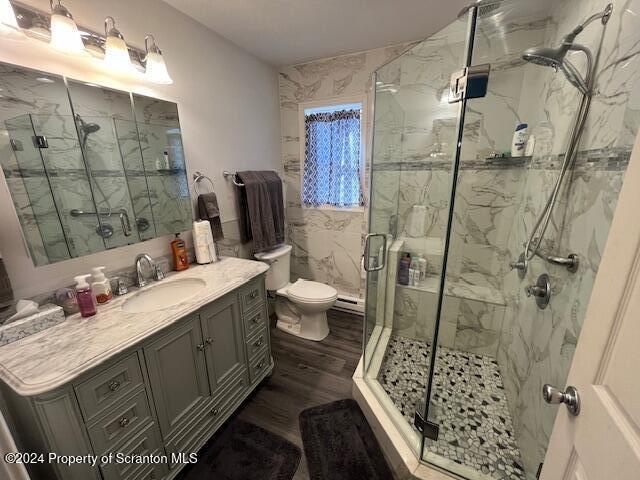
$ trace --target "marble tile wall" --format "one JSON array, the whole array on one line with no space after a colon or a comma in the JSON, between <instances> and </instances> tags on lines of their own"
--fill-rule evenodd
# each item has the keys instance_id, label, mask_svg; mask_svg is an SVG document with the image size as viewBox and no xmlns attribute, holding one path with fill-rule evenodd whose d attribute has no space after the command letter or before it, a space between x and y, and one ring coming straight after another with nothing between
<instances>
[{"instance_id":1,"label":"marble tile wall","mask_svg":"<svg viewBox=\"0 0 640 480\"><path fill-rule=\"evenodd\" d=\"M631 148L640 123L638 116L640 69L638 21L634 13L640 6L639 1L613 1L614 13L607 27L596 82L596 89L580 149L594 151L594 155L580 155L563 191L547 235L544 250L563 255L576 252L581 258L580 270L575 274L533 258L525 280L520 280L515 272L506 273L504 291L507 305L498 350L498 360L506 389L517 438L528 479L534 479L539 464L543 460L558 408L544 404L540 392L543 383L564 386L572 359L611 222ZM575 90L558 74L542 71L535 75L527 75L522 89L532 94L523 97L519 112L533 124L545 121L552 134L547 145L536 143L536 150L523 182L515 221L511 226L506 255L516 259L558 175L559 159L553 155L564 151L564 141L577 104ZM581 21L604 7L603 2L569 0L555 3L543 42L552 45ZM547 310L538 310L522 289L545 271L551 276L553 297ZM596 23L586 28L578 40L593 49L597 47L601 26ZM528 70L542 67L527 66Z\"/></svg>"},{"instance_id":2,"label":"marble tile wall","mask_svg":"<svg viewBox=\"0 0 640 480\"><path fill-rule=\"evenodd\" d=\"M459 289L457 294L446 293L440 342L446 346L498 357L527 477L532 480L544 455L557 409L544 404L539 393L542 383L564 384L608 232L633 141L640 125L640 73L636 11L640 5L637 0L614 1L614 15L608 25L597 76L597 87L577 161L554 215L544 248L562 255L577 253L584 262L576 275L534 259L524 281L511 271L508 263L516 259L556 180L567 133L577 106L577 94L560 73L521 61L521 51L531 46L556 44L564 34L605 5L595 1L566 0L555 4L551 11L535 11L536 5L529 2L520 14L508 16L504 24L481 19L473 63L491 62L492 72L488 96L469 102L466 121L447 278L448 287ZM387 64L379 77L402 92L377 92L375 120L372 221L381 229L395 230L387 224L397 214L397 234L412 248L432 254L432 274L439 270L433 241L443 237L451 184L447 144L455 127L455 117L437 106L437 64L447 65L447 58L432 52L421 57L416 47L402 59ZM398 286L395 296L393 326L401 335L427 340L433 337L435 293ZM509 151L514 124L527 121L537 140L533 158L514 162L486 162L487 155ZM544 271L550 274L555 294L550 307L541 312L522 290ZM427 228L422 244L409 237L407 223L412 208L415 204L428 206ZM426 110L413 112L406 108L420 88L432 99ZM601 27L595 23L582 34L579 40L595 49ZM465 290L479 289L504 299L498 304L470 297ZM404 78L410 86L404 99L402 93ZM455 41L446 48L456 51Z\"/></svg>"},{"instance_id":3,"label":"marble tile wall","mask_svg":"<svg viewBox=\"0 0 640 480\"><path fill-rule=\"evenodd\" d=\"M361 258L363 246L363 236L366 232L367 209L345 210L313 209L302 207L300 196L300 139L298 109L300 103L333 99L343 96L369 93L371 86L371 75L374 70L406 49L406 45L396 46L314 61L309 63L282 68L279 73L282 142L286 207L287 241L292 244L291 273L293 279L301 277L333 285L342 295L364 298L364 280L361 270Z\"/></svg>"}]
</instances>

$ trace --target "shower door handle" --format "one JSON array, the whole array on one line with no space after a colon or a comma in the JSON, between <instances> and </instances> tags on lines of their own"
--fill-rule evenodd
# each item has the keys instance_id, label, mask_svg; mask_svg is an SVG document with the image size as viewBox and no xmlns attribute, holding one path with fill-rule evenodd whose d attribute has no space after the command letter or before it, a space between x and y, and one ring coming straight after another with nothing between
<instances>
[{"instance_id":1,"label":"shower door handle","mask_svg":"<svg viewBox=\"0 0 640 480\"><path fill-rule=\"evenodd\" d=\"M363 256L363 264L365 271L370 272L380 271L384 268L386 264L387 252L387 238L386 234L378 233L368 233L365 238L365 244ZM382 261L380 264L370 268L369 262L370 256L370 239L374 237L382 237L383 241L382 250L383 248L383 254Z\"/></svg>"}]
</instances>

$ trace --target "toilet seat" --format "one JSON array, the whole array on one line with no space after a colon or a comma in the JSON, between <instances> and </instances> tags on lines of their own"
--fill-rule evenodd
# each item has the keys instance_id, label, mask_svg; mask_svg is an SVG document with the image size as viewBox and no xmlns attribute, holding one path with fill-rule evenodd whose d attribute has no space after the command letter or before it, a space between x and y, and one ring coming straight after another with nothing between
<instances>
[{"instance_id":1,"label":"toilet seat","mask_svg":"<svg viewBox=\"0 0 640 480\"><path fill-rule=\"evenodd\" d=\"M337 289L322 283L300 279L295 282L281 289L284 294L292 300L309 304L312 303L323 303L333 301L337 298Z\"/></svg>"}]
</instances>

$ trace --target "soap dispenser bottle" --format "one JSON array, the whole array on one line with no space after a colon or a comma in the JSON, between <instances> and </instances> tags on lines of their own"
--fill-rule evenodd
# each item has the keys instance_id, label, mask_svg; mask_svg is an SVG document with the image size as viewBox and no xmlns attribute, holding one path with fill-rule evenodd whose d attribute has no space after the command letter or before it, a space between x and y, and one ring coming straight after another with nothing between
<instances>
[{"instance_id":1,"label":"soap dispenser bottle","mask_svg":"<svg viewBox=\"0 0 640 480\"><path fill-rule=\"evenodd\" d=\"M184 240L180 238L180 234L176 233L175 238L171 243L171 247L172 251L174 268L177 271L188 269L189 267L188 259Z\"/></svg>"},{"instance_id":2,"label":"soap dispenser bottle","mask_svg":"<svg viewBox=\"0 0 640 480\"><path fill-rule=\"evenodd\" d=\"M106 277L104 273L105 266L101 266L92 268L92 280L91 287L95 296L97 303L101 304L106 303L112 299L113 295L110 281Z\"/></svg>"},{"instance_id":3,"label":"soap dispenser bottle","mask_svg":"<svg viewBox=\"0 0 640 480\"><path fill-rule=\"evenodd\" d=\"M92 275L87 274L85 275L80 275L75 277L76 284L75 288L77 301L80 311L82 317L89 317L95 315L97 311L97 306L94 294L87 280Z\"/></svg>"}]
</instances>

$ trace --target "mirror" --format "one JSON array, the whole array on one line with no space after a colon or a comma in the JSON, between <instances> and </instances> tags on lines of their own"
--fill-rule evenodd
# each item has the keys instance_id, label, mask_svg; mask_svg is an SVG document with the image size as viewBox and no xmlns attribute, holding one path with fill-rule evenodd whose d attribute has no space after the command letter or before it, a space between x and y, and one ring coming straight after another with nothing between
<instances>
[{"instance_id":1,"label":"mirror","mask_svg":"<svg viewBox=\"0 0 640 480\"><path fill-rule=\"evenodd\" d=\"M175 103L106 88L0 62L0 162L34 265L39 266L114 248L189 229L193 219L177 107Z\"/></svg>"}]
</instances>

